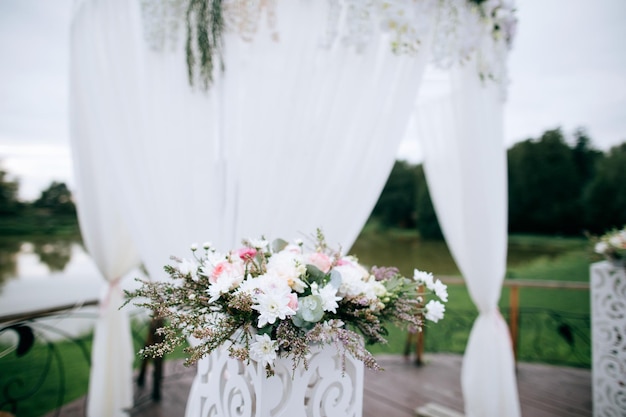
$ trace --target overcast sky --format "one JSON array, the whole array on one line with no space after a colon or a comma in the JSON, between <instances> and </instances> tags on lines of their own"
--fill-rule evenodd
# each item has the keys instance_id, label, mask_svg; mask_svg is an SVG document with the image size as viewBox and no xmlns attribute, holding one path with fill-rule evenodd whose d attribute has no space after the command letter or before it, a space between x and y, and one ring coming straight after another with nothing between
<instances>
[{"instance_id":1,"label":"overcast sky","mask_svg":"<svg viewBox=\"0 0 626 417\"><path fill-rule=\"evenodd\" d=\"M561 127L567 136L579 127L586 128L596 147L605 150L611 146L626 141L626 0L517 0L519 22L518 33L509 61L510 85L506 110L505 124L507 145L529 138L537 138L544 130ZM68 89L69 29L72 0L0 0L0 165L20 180L20 197L32 200L55 179L73 185L68 134ZM400 156L411 159L420 153L411 142L402 147Z\"/></svg>"}]
</instances>

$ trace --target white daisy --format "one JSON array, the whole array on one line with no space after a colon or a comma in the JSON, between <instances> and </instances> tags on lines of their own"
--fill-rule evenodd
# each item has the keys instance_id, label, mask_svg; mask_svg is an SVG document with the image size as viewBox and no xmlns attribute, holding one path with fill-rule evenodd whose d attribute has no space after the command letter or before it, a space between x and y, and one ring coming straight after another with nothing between
<instances>
[{"instance_id":1,"label":"white daisy","mask_svg":"<svg viewBox=\"0 0 626 417\"><path fill-rule=\"evenodd\" d=\"M442 303L436 300L430 300L425 307L425 318L436 323L444 317L445 307Z\"/></svg>"},{"instance_id":2,"label":"white daisy","mask_svg":"<svg viewBox=\"0 0 626 417\"><path fill-rule=\"evenodd\" d=\"M271 338L266 334L263 335L255 335L256 341L251 344L249 350L250 358L254 360L263 364L263 366L270 365L272 367L277 356L278 345L277 345L276 341L271 340Z\"/></svg>"},{"instance_id":3,"label":"white daisy","mask_svg":"<svg viewBox=\"0 0 626 417\"><path fill-rule=\"evenodd\" d=\"M436 296L443 301L446 302L448 301L448 297L447 286L444 284L438 279L434 282L432 289Z\"/></svg>"},{"instance_id":4,"label":"white daisy","mask_svg":"<svg viewBox=\"0 0 626 417\"><path fill-rule=\"evenodd\" d=\"M296 313L289 305L291 299L289 296L289 292L281 292L277 293L273 292L257 294L256 297L256 304L251 307L259 312L258 322L257 326L261 328L268 324L272 324L275 323L276 319L284 320L287 316L291 316Z\"/></svg>"},{"instance_id":5,"label":"white daisy","mask_svg":"<svg viewBox=\"0 0 626 417\"><path fill-rule=\"evenodd\" d=\"M414 269L414 274L413 278L418 284L422 284L426 286L428 289L433 290L434 283L434 279L432 273L418 270L419 269Z\"/></svg>"},{"instance_id":6,"label":"white daisy","mask_svg":"<svg viewBox=\"0 0 626 417\"><path fill-rule=\"evenodd\" d=\"M330 285L327 285L320 289L316 286L315 290L312 293L315 295L319 295L322 300L322 306L324 311L328 311L336 314L336 310L338 307L338 303L336 302L341 300L341 297L337 296L337 288ZM313 290L313 286L311 286L312 290Z\"/></svg>"}]
</instances>

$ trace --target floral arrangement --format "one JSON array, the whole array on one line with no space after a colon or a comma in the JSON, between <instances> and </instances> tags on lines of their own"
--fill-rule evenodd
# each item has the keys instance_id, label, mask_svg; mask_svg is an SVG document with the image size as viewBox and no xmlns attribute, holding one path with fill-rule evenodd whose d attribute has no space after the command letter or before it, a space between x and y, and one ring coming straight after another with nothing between
<instances>
[{"instance_id":1,"label":"floral arrangement","mask_svg":"<svg viewBox=\"0 0 626 417\"><path fill-rule=\"evenodd\" d=\"M448 295L446 286L427 272L415 270L413 278L405 278L395 267L374 267L367 271L354 256L345 256L328 248L322 232L318 230L312 251L307 251L301 239L290 243L280 240L271 243L264 238L243 240L242 247L226 253L217 252L210 243L205 243L202 250L192 244L193 259L172 258L175 264L164 267L171 280L161 282L143 281L139 289L127 293L127 303L134 299L137 305L153 310L156 317L165 318L166 325L158 330L164 341L147 347L140 353L153 357L167 354L191 337L200 342L186 349L188 356L185 364L191 364L222 346L227 348L230 356L245 361L253 360L264 365L268 376L272 375L274 362L278 356L292 358L294 369L301 364L306 367L311 345L334 344L343 358L349 353L372 369L381 369L363 343L386 343L385 322L393 322L411 331L421 331L425 319L435 322L443 318ZM432 299L425 303L426 293L433 293L440 301Z\"/></svg>"},{"instance_id":2,"label":"floral arrangement","mask_svg":"<svg viewBox=\"0 0 626 417\"><path fill-rule=\"evenodd\" d=\"M602 255L609 259L616 260L626 258L626 225L621 230L615 229L595 239L594 251L597 253Z\"/></svg>"}]
</instances>

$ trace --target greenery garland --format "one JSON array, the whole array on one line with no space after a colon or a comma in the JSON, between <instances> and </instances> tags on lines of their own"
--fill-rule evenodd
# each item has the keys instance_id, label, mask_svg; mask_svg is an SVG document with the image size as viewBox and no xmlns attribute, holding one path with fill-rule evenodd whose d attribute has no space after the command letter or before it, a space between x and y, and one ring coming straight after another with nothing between
<instances>
[{"instance_id":1,"label":"greenery garland","mask_svg":"<svg viewBox=\"0 0 626 417\"><path fill-rule=\"evenodd\" d=\"M223 35L225 26L222 8L222 0L189 0L186 15L187 34L186 39L186 55L189 83L193 86L197 78L201 81L203 89L207 90L213 82L213 73L216 59L219 59L220 70L224 70L223 53Z\"/></svg>"},{"instance_id":2,"label":"greenery garland","mask_svg":"<svg viewBox=\"0 0 626 417\"><path fill-rule=\"evenodd\" d=\"M187 3L185 15L186 27L186 59L189 83L192 87L199 82L202 89L208 90L213 82L213 74L216 64L216 60L219 61L220 70L224 71L224 63L223 56L225 24L223 4L225 0L168 0L172 2L181 4ZM475 5L484 16L483 4L488 0L465 0L470 4ZM496 19L493 29L494 34L499 35L504 29ZM489 17L496 18L494 8ZM510 37L512 35L504 33L504 36ZM507 44L511 40L507 38Z\"/></svg>"}]
</instances>

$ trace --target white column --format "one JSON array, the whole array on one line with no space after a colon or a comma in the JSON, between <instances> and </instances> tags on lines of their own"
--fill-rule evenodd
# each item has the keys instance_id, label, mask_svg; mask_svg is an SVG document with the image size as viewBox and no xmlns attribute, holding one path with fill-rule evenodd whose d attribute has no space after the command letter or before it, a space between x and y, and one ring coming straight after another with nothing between
<instances>
[{"instance_id":1,"label":"white column","mask_svg":"<svg viewBox=\"0 0 626 417\"><path fill-rule=\"evenodd\" d=\"M592 377L594 417L622 416L626 410L626 263L618 264L605 261L592 264L590 269L592 336Z\"/></svg>"}]
</instances>

